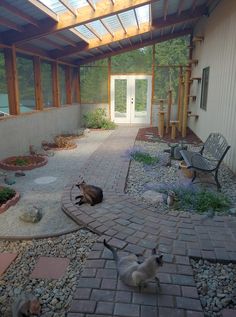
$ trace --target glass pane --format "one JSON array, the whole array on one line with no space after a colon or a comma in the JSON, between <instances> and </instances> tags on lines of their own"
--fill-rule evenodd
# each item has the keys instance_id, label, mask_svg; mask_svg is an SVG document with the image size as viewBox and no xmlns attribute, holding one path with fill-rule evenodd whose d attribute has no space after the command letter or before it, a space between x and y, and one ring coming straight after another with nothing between
<instances>
[{"instance_id":1,"label":"glass pane","mask_svg":"<svg viewBox=\"0 0 236 317\"><path fill-rule=\"evenodd\" d=\"M35 106L35 92L34 73L33 62L30 58L20 57L22 56L17 56L17 69L19 85L19 93L20 111L21 113L30 112L36 109Z\"/></svg>"},{"instance_id":2,"label":"glass pane","mask_svg":"<svg viewBox=\"0 0 236 317\"><path fill-rule=\"evenodd\" d=\"M77 69L73 68L72 71L72 102L74 103L78 102L77 97L77 92L79 88L78 71Z\"/></svg>"},{"instance_id":3,"label":"glass pane","mask_svg":"<svg viewBox=\"0 0 236 317\"><path fill-rule=\"evenodd\" d=\"M3 52L0 52L0 116L8 115L9 113L9 108L8 95L6 78L5 65L5 61Z\"/></svg>"},{"instance_id":4,"label":"glass pane","mask_svg":"<svg viewBox=\"0 0 236 317\"><path fill-rule=\"evenodd\" d=\"M60 94L60 103L61 105L66 104L66 90L65 73L65 66L63 65L59 65L59 78Z\"/></svg>"},{"instance_id":5,"label":"glass pane","mask_svg":"<svg viewBox=\"0 0 236 317\"><path fill-rule=\"evenodd\" d=\"M135 82L135 117L146 117L147 115L147 97L148 81L145 79L136 79Z\"/></svg>"},{"instance_id":6,"label":"glass pane","mask_svg":"<svg viewBox=\"0 0 236 317\"><path fill-rule=\"evenodd\" d=\"M116 79L115 82L115 117L118 118L122 118L127 116L127 80L125 79Z\"/></svg>"},{"instance_id":7,"label":"glass pane","mask_svg":"<svg viewBox=\"0 0 236 317\"><path fill-rule=\"evenodd\" d=\"M51 107L53 106L53 102L52 85L52 67L50 63L46 62L42 62L41 65L41 76L42 88L43 100L43 104L44 108Z\"/></svg>"}]
</instances>

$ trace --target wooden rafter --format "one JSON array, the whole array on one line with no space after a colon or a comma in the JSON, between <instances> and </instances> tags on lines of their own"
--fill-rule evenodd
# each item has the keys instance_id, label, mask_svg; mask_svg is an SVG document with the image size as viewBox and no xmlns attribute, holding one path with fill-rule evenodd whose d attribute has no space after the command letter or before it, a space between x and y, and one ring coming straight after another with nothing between
<instances>
[{"instance_id":1,"label":"wooden rafter","mask_svg":"<svg viewBox=\"0 0 236 317\"><path fill-rule=\"evenodd\" d=\"M58 49L61 50L63 50L63 46L59 45L50 39L46 38L43 38L39 40L42 41L49 44L49 45L53 46Z\"/></svg>"},{"instance_id":2,"label":"wooden rafter","mask_svg":"<svg viewBox=\"0 0 236 317\"><path fill-rule=\"evenodd\" d=\"M192 13L195 9L197 4L197 0L192 0Z\"/></svg>"},{"instance_id":3,"label":"wooden rafter","mask_svg":"<svg viewBox=\"0 0 236 317\"><path fill-rule=\"evenodd\" d=\"M152 24L152 19L153 21L152 16L152 7L153 6L149 5L149 22L151 26Z\"/></svg>"},{"instance_id":4,"label":"wooden rafter","mask_svg":"<svg viewBox=\"0 0 236 317\"><path fill-rule=\"evenodd\" d=\"M111 0L111 3L114 5L115 4L115 0Z\"/></svg>"},{"instance_id":5,"label":"wooden rafter","mask_svg":"<svg viewBox=\"0 0 236 317\"><path fill-rule=\"evenodd\" d=\"M163 9L163 17L165 21L168 13L168 7L169 3L168 0L164 0Z\"/></svg>"},{"instance_id":6,"label":"wooden rafter","mask_svg":"<svg viewBox=\"0 0 236 317\"><path fill-rule=\"evenodd\" d=\"M133 44L133 47L126 47L122 49L113 50L112 52L104 53L103 55L95 57L96 58L87 59L82 62L78 61L77 62L78 65L86 64L92 62L96 60L107 58L111 56L112 56L126 52L146 46L152 45L178 37L180 37L186 35L191 34L193 30L191 29L186 29L183 31L176 32L173 34L169 34L162 37L151 39L153 40L143 40L142 43L139 43Z\"/></svg>"},{"instance_id":7,"label":"wooden rafter","mask_svg":"<svg viewBox=\"0 0 236 317\"><path fill-rule=\"evenodd\" d=\"M101 19L100 21L104 27L113 38L114 36L114 34L109 27L106 22L105 22Z\"/></svg>"},{"instance_id":8,"label":"wooden rafter","mask_svg":"<svg viewBox=\"0 0 236 317\"><path fill-rule=\"evenodd\" d=\"M38 26L38 22L30 16L22 11L16 7L12 5L4 0L1 0L0 6L2 7L9 12L23 20L28 23L33 25L37 27Z\"/></svg>"},{"instance_id":9,"label":"wooden rafter","mask_svg":"<svg viewBox=\"0 0 236 317\"><path fill-rule=\"evenodd\" d=\"M88 51L95 48L102 46L106 46L113 43L120 41L124 39L130 38L150 33L153 30L161 29L163 28L172 26L181 23L187 22L195 19L201 16L205 13L205 7L197 8L193 14L190 10L183 11L181 15L176 14L168 16L166 20L160 19L153 21L153 26L150 26L149 23L144 23L141 25L139 30L137 30L136 26L134 27L127 28L127 34L124 34L122 30L114 33L114 38L111 39L110 35L106 35L102 37L102 41L98 41L97 39L90 40L88 45L84 47L84 51ZM64 49L62 52L52 52L52 58L61 58L66 56L75 54L81 47L72 47Z\"/></svg>"},{"instance_id":10,"label":"wooden rafter","mask_svg":"<svg viewBox=\"0 0 236 317\"><path fill-rule=\"evenodd\" d=\"M95 35L95 37L96 37L101 41L102 41L101 37L95 29L91 26L87 24L85 25L84 25L89 31Z\"/></svg>"},{"instance_id":11,"label":"wooden rafter","mask_svg":"<svg viewBox=\"0 0 236 317\"><path fill-rule=\"evenodd\" d=\"M76 45L76 43L72 40L68 38L64 35L59 33L56 33L55 36L59 38L66 43L70 45L75 47Z\"/></svg>"},{"instance_id":12,"label":"wooden rafter","mask_svg":"<svg viewBox=\"0 0 236 317\"><path fill-rule=\"evenodd\" d=\"M7 27L14 30L18 32L23 32L23 28L20 26L9 20L2 17L0 17L0 25Z\"/></svg>"},{"instance_id":13,"label":"wooden rafter","mask_svg":"<svg viewBox=\"0 0 236 317\"><path fill-rule=\"evenodd\" d=\"M135 21L136 19L137 28L140 29L140 24L138 19L136 10L134 8L133 12L134 10Z\"/></svg>"},{"instance_id":14,"label":"wooden rafter","mask_svg":"<svg viewBox=\"0 0 236 317\"><path fill-rule=\"evenodd\" d=\"M3 35L3 43L10 44L14 43L18 45L21 43L29 41L51 34L67 29L73 28L73 27L81 25L116 14L139 7L143 5L150 4L159 0L139 0L119 1L115 2L115 4L111 6L110 0L102 0L97 3L95 12L90 6L81 7L78 11L77 17L73 17L67 13L60 14L60 18L58 22L51 23L51 20L44 21L39 23L39 28L35 30L35 27L28 26L27 31L20 35L20 37L18 33L10 32L6 32ZM41 3L35 0L29 0L30 2L34 2Z\"/></svg>"},{"instance_id":15,"label":"wooden rafter","mask_svg":"<svg viewBox=\"0 0 236 317\"><path fill-rule=\"evenodd\" d=\"M26 0L34 6L36 7L50 18L54 20L54 21L58 21L58 17L56 13L55 13L45 5L41 2L37 0Z\"/></svg>"},{"instance_id":16,"label":"wooden rafter","mask_svg":"<svg viewBox=\"0 0 236 317\"><path fill-rule=\"evenodd\" d=\"M118 20L125 34L127 34L126 28L125 27L120 17L119 16L118 14L117 16Z\"/></svg>"},{"instance_id":17,"label":"wooden rafter","mask_svg":"<svg viewBox=\"0 0 236 317\"><path fill-rule=\"evenodd\" d=\"M94 3L93 4L93 0L86 0L90 6L93 10L94 11L96 11L96 7Z\"/></svg>"},{"instance_id":18,"label":"wooden rafter","mask_svg":"<svg viewBox=\"0 0 236 317\"><path fill-rule=\"evenodd\" d=\"M178 15L180 15L183 10L183 7L185 0L179 0L178 11Z\"/></svg>"},{"instance_id":19,"label":"wooden rafter","mask_svg":"<svg viewBox=\"0 0 236 317\"><path fill-rule=\"evenodd\" d=\"M77 16L77 12L76 12L75 8L74 8L69 4L67 0L59 0L59 2L63 5L76 17Z\"/></svg>"},{"instance_id":20,"label":"wooden rafter","mask_svg":"<svg viewBox=\"0 0 236 317\"><path fill-rule=\"evenodd\" d=\"M84 36L77 30L73 28L74 29L70 29L70 30L73 34L77 36L85 42L88 43L88 39L86 38L84 37L86 36Z\"/></svg>"}]
</instances>

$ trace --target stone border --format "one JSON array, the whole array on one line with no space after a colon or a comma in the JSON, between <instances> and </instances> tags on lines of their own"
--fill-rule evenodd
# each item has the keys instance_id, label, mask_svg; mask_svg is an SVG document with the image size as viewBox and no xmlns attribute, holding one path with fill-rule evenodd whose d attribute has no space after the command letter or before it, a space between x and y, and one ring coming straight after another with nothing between
<instances>
[{"instance_id":1,"label":"stone border","mask_svg":"<svg viewBox=\"0 0 236 317\"><path fill-rule=\"evenodd\" d=\"M20 198L20 195L17 191L14 196L15 197L13 197L4 204L3 203L0 207L0 214L4 212L10 207L14 205L18 202Z\"/></svg>"},{"instance_id":2,"label":"stone border","mask_svg":"<svg viewBox=\"0 0 236 317\"><path fill-rule=\"evenodd\" d=\"M39 155L27 155L23 156L15 156L9 157L5 159L0 161L0 168L5 169L3 170L15 171L22 170L27 171L25 170L30 170L43 166L47 164L48 160L45 156ZM6 160L17 158L23 158L25 157L34 157L41 158L41 161L37 163L30 164L26 166L22 166L16 165L18 166L11 165L5 162L8 161Z\"/></svg>"}]
</instances>

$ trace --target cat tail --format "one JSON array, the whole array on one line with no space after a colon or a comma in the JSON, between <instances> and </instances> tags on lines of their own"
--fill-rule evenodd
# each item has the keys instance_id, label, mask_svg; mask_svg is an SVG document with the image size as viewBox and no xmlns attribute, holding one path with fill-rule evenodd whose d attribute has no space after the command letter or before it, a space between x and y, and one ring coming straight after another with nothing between
<instances>
[{"instance_id":1,"label":"cat tail","mask_svg":"<svg viewBox=\"0 0 236 317\"><path fill-rule=\"evenodd\" d=\"M117 264L118 260L118 255L115 249L116 248L114 248L107 243L105 239L104 240L103 242L105 247L109 249L112 253L115 261Z\"/></svg>"}]
</instances>

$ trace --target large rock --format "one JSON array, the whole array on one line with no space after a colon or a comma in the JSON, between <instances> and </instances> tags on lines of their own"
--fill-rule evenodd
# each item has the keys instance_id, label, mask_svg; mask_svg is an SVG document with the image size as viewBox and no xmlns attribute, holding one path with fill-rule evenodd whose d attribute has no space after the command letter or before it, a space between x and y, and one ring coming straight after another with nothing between
<instances>
[{"instance_id":1,"label":"large rock","mask_svg":"<svg viewBox=\"0 0 236 317\"><path fill-rule=\"evenodd\" d=\"M152 203L163 203L163 194L152 190L147 190L149 191L144 192L142 196L143 196L144 199Z\"/></svg>"},{"instance_id":2,"label":"large rock","mask_svg":"<svg viewBox=\"0 0 236 317\"><path fill-rule=\"evenodd\" d=\"M22 221L32 223L36 223L40 221L42 217L42 208L34 206L31 206L21 211L19 217Z\"/></svg>"}]
</instances>

